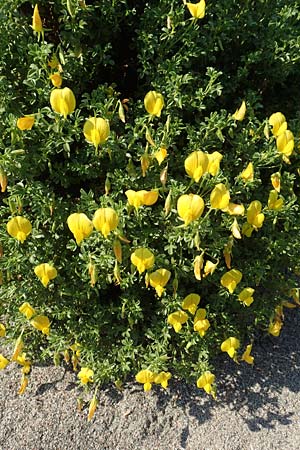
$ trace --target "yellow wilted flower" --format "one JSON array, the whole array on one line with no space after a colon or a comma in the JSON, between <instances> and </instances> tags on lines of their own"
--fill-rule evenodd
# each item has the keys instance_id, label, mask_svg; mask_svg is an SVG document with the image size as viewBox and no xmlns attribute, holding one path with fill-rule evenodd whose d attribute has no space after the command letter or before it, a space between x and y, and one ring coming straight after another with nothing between
<instances>
[{"instance_id":1,"label":"yellow wilted flower","mask_svg":"<svg viewBox=\"0 0 300 450\"><path fill-rule=\"evenodd\" d=\"M239 301L245 304L246 306L250 306L253 302L254 301L253 294L255 290L253 288L247 287L242 290L238 296Z\"/></svg>"},{"instance_id":2,"label":"yellow wilted flower","mask_svg":"<svg viewBox=\"0 0 300 450\"><path fill-rule=\"evenodd\" d=\"M287 130L287 124L285 116L280 112L276 112L278 113L273 113L269 118L269 122L272 127L272 134L276 137L278 136Z\"/></svg>"},{"instance_id":3,"label":"yellow wilted flower","mask_svg":"<svg viewBox=\"0 0 300 450\"><path fill-rule=\"evenodd\" d=\"M0 337L5 337L6 333L6 329L4 324L0 323Z\"/></svg>"},{"instance_id":4,"label":"yellow wilted flower","mask_svg":"<svg viewBox=\"0 0 300 450\"><path fill-rule=\"evenodd\" d=\"M222 210L225 212L226 212L231 215L244 215L245 210L244 205L240 204L235 204L230 202L227 207Z\"/></svg>"},{"instance_id":5,"label":"yellow wilted flower","mask_svg":"<svg viewBox=\"0 0 300 450\"><path fill-rule=\"evenodd\" d=\"M49 78L50 78L51 81L53 86L57 88L60 88L62 84L62 77L59 72L54 72L56 73L51 74Z\"/></svg>"},{"instance_id":6,"label":"yellow wilted flower","mask_svg":"<svg viewBox=\"0 0 300 450\"><path fill-rule=\"evenodd\" d=\"M22 368L22 372L23 374L27 374L30 373L31 369L31 361L26 357L26 353L23 352L23 353L13 360L15 361L19 364L23 366Z\"/></svg>"},{"instance_id":7,"label":"yellow wilted flower","mask_svg":"<svg viewBox=\"0 0 300 450\"><path fill-rule=\"evenodd\" d=\"M277 150L285 156L287 157L291 155L293 153L294 145L294 138L293 134L290 130L286 130L278 136L277 135L276 142Z\"/></svg>"},{"instance_id":8,"label":"yellow wilted flower","mask_svg":"<svg viewBox=\"0 0 300 450\"><path fill-rule=\"evenodd\" d=\"M116 212L113 208L107 207L105 208L99 208L95 213L92 222L97 231L101 232L106 239L109 234L110 234L110 232L116 229L118 225L119 220L118 216Z\"/></svg>"},{"instance_id":9,"label":"yellow wilted flower","mask_svg":"<svg viewBox=\"0 0 300 450\"><path fill-rule=\"evenodd\" d=\"M24 394L25 391L28 385L28 381L29 381L28 377L24 374L22 374L20 387L18 393L20 395Z\"/></svg>"},{"instance_id":10,"label":"yellow wilted flower","mask_svg":"<svg viewBox=\"0 0 300 450\"><path fill-rule=\"evenodd\" d=\"M184 164L187 174L197 182L199 182L199 181L202 176L207 170L209 163L209 158L207 154L201 151L194 151L185 159L185 163Z\"/></svg>"},{"instance_id":11,"label":"yellow wilted flower","mask_svg":"<svg viewBox=\"0 0 300 450\"><path fill-rule=\"evenodd\" d=\"M241 106L237 109L233 115L233 118L238 121L242 121L244 119L246 112L246 104L243 100Z\"/></svg>"},{"instance_id":12,"label":"yellow wilted flower","mask_svg":"<svg viewBox=\"0 0 300 450\"><path fill-rule=\"evenodd\" d=\"M71 89L67 87L61 89L55 89L51 91L50 98L50 103L52 108L55 112L60 114L64 116L65 118L74 111L76 106L76 102L75 97Z\"/></svg>"},{"instance_id":13,"label":"yellow wilted flower","mask_svg":"<svg viewBox=\"0 0 300 450\"><path fill-rule=\"evenodd\" d=\"M156 151L153 155L156 159L157 160L159 165L163 162L168 155L167 150L165 147L161 147L158 151Z\"/></svg>"},{"instance_id":14,"label":"yellow wilted flower","mask_svg":"<svg viewBox=\"0 0 300 450\"><path fill-rule=\"evenodd\" d=\"M246 349L241 358L241 360L247 362L249 364L253 364L254 360L254 357L251 355L250 354L252 350L252 344L248 344L250 345L247 345Z\"/></svg>"},{"instance_id":15,"label":"yellow wilted flower","mask_svg":"<svg viewBox=\"0 0 300 450\"><path fill-rule=\"evenodd\" d=\"M24 242L31 232L32 230L32 226L29 220L21 216L17 216L11 219L10 219L8 223L7 224L7 231L10 235L18 240L22 243Z\"/></svg>"},{"instance_id":16,"label":"yellow wilted flower","mask_svg":"<svg viewBox=\"0 0 300 450\"><path fill-rule=\"evenodd\" d=\"M146 248L137 248L131 255L131 261L133 265L137 267L139 274L143 273L146 269L151 269L154 264L155 259L154 255L151 251Z\"/></svg>"},{"instance_id":17,"label":"yellow wilted flower","mask_svg":"<svg viewBox=\"0 0 300 450\"><path fill-rule=\"evenodd\" d=\"M281 184L281 176L279 172L278 172L271 174L271 182L274 189L278 192L280 192Z\"/></svg>"},{"instance_id":18,"label":"yellow wilted flower","mask_svg":"<svg viewBox=\"0 0 300 450\"><path fill-rule=\"evenodd\" d=\"M147 370L142 370L137 373L135 377L136 381L144 385L144 390L145 392L149 391L152 387L152 384L155 380L156 374L151 371L146 369Z\"/></svg>"},{"instance_id":19,"label":"yellow wilted flower","mask_svg":"<svg viewBox=\"0 0 300 450\"><path fill-rule=\"evenodd\" d=\"M197 219L202 215L204 208L204 202L202 198L198 195L194 194L185 194L180 196L177 202L177 208L178 214L183 221L185 226L186 226L193 221Z\"/></svg>"},{"instance_id":20,"label":"yellow wilted flower","mask_svg":"<svg viewBox=\"0 0 300 450\"><path fill-rule=\"evenodd\" d=\"M35 273L42 283L44 287L47 287L48 283L57 276L57 270L51 265L47 263L42 263L34 268Z\"/></svg>"},{"instance_id":21,"label":"yellow wilted flower","mask_svg":"<svg viewBox=\"0 0 300 450\"><path fill-rule=\"evenodd\" d=\"M19 307L19 311L28 319L31 319L36 313L36 312L32 306L27 302L25 302Z\"/></svg>"},{"instance_id":22,"label":"yellow wilted flower","mask_svg":"<svg viewBox=\"0 0 300 450\"><path fill-rule=\"evenodd\" d=\"M237 284L241 281L242 277L242 273L239 270L235 269L231 269L231 270L225 273L221 278L221 285L226 288L227 288L230 293L232 294L236 288Z\"/></svg>"},{"instance_id":23,"label":"yellow wilted flower","mask_svg":"<svg viewBox=\"0 0 300 450\"><path fill-rule=\"evenodd\" d=\"M279 210L282 208L283 204L283 200L282 198L278 198L278 192L275 190L271 190L269 195L268 202L268 208L271 209L275 210Z\"/></svg>"},{"instance_id":24,"label":"yellow wilted flower","mask_svg":"<svg viewBox=\"0 0 300 450\"><path fill-rule=\"evenodd\" d=\"M24 343L22 339L22 335L20 335L17 339L15 344L13 353L11 357L12 362L13 361L16 361L18 358L20 354L23 350L24 346ZM32 316L29 317L29 318L30 319Z\"/></svg>"},{"instance_id":25,"label":"yellow wilted flower","mask_svg":"<svg viewBox=\"0 0 300 450\"><path fill-rule=\"evenodd\" d=\"M240 176L244 182L252 182L254 179L254 171L253 164L254 163L250 162L245 169L241 172Z\"/></svg>"},{"instance_id":26,"label":"yellow wilted flower","mask_svg":"<svg viewBox=\"0 0 300 450\"><path fill-rule=\"evenodd\" d=\"M67 222L68 226L70 230L73 234L75 238L77 245L79 245L84 238L89 237L93 230L93 224L91 220L83 213L73 213L68 217Z\"/></svg>"},{"instance_id":27,"label":"yellow wilted flower","mask_svg":"<svg viewBox=\"0 0 300 450\"><path fill-rule=\"evenodd\" d=\"M177 334L181 329L183 324L187 322L188 318L188 314L180 310L179 310L175 312L168 315L167 321L174 329Z\"/></svg>"},{"instance_id":28,"label":"yellow wilted flower","mask_svg":"<svg viewBox=\"0 0 300 450\"><path fill-rule=\"evenodd\" d=\"M164 288L165 286L168 282L170 278L171 274L171 272L166 269L161 268L150 274L149 277L150 285L155 288L156 292L160 298L165 289Z\"/></svg>"},{"instance_id":29,"label":"yellow wilted flower","mask_svg":"<svg viewBox=\"0 0 300 450\"><path fill-rule=\"evenodd\" d=\"M239 226L237 219L235 218L230 229L232 233L233 236L237 239L241 239L240 227Z\"/></svg>"},{"instance_id":30,"label":"yellow wilted flower","mask_svg":"<svg viewBox=\"0 0 300 450\"><path fill-rule=\"evenodd\" d=\"M263 224L264 220L264 215L261 211L262 207L261 202L257 200L251 202L247 210L247 220L248 224L252 225L255 229L261 228Z\"/></svg>"},{"instance_id":31,"label":"yellow wilted flower","mask_svg":"<svg viewBox=\"0 0 300 450\"><path fill-rule=\"evenodd\" d=\"M236 351L239 347L240 346L240 342L237 338L233 337L229 337L229 338L222 342L221 347L221 351L223 352L227 352L229 356L233 359L235 359L236 355Z\"/></svg>"},{"instance_id":32,"label":"yellow wilted flower","mask_svg":"<svg viewBox=\"0 0 300 450\"><path fill-rule=\"evenodd\" d=\"M113 243L113 248L114 254L116 258L119 263L122 263L122 248L120 240L116 238Z\"/></svg>"},{"instance_id":33,"label":"yellow wilted flower","mask_svg":"<svg viewBox=\"0 0 300 450\"><path fill-rule=\"evenodd\" d=\"M206 310L203 308L199 308L196 313L194 319L194 331L197 331L201 337L203 337L210 326L210 322L206 319Z\"/></svg>"},{"instance_id":34,"label":"yellow wilted flower","mask_svg":"<svg viewBox=\"0 0 300 450\"><path fill-rule=\"evenodd\" d=\"M80 380L81 383L85 385L90 382L93 382L93 378L94 374L93 370L86 367L82 367L77 376Z\"/></svg>"},{"instance_id":35,"label":"yellow wilted flower","mask_svg":"<svg viewBox=\"0 0 300 450\"><path fill-rule=\"evenodd\" d=\"M192 3L186 3L186 5L189 11L193 18L197 19L201 19L204 18L205 14L205 10L206 4L205 0L200 0L200 2L194 4Z\"/></svg>"},{"instance_id":36,"label":"yellow wilted flower","mask_svg":"<svg viewBox=\"0 0 300 450\"><path fill-rule=\"evenodd\" d=\"M41 315L37 315L30 322L33 327L40 331L44 334L49 335L50 331L50 322L47 316Z\"/></svg>"},{"instance_id":37,"label":"yellow wilted flower","mask_svg":"<svg viewBox=\"0 0 300 450\"><path fill-rule=\"evenodd\" d=\"M168 382L171 377L171 373L169 372L162 371L156 375L155 376L154 382L157 384L161 384L161 385L165 390L168 386Z\"/></svg>"},{"instance_id":38,"label":"yellow wilted flower","mask_svg":"<svg viewBox=\"0 0 300 450\"><path fill-rule=\"evenodd\" d=\"M204 389L206 393L212 395L215 399L215 389L212 385L214 384L215 380L215 375L210 372L211 371L206 371L198 378L197 383L197 387L200 388Z\"/></svg>"},{"instance_id":39,"label":"yellow wilted flower","mask_svg":"<svg viewBox=\"0 0 300 450\"><path fill-rule=\"evenodd\" d=\"M207 154L208 158L208 163L207 172L214 176L215 176L218 174L220 167L220 163L223 157L223 155L216 151L211 154Z\"/></svg>"},{"instance_id":40,"label":"yellow wilted flower","mask_svg":"<svg viewBox=\"0 0 300 450\"><path fill-rule=\"evenodd\" d=\"M196 279L200 281L201 279L201 271L203 267L204 261L204 250L201 254L196 256L194 260L194 274Z\"/></svg>"},{"instance_id":41,"label":"yellow wilted flower","mask_svg":"<svg viewBox=\"0 0 300 450\"><path fill-rule=\"evenodd\" d=\"M8 182L8 179L6 174L3 168L0 165L0 181L1 191L2 193L6 191L7 186Z\"/></svg>"},{"instance_id":42,"label":"yellow wilted flower","mask_svg":"<svg viewBox=\"0 0 300 450\"><path fill-rule=\"evenodd\" d=\"M102 118L93 117L89 117L85 122L83 129L84 136L88 142L94 145L97 150L99 144L103 144L108 138L110 133L110 129L109 122Z\"/></svg>"},{"instance_id":43,"label":"yellow wilted flower","mask_svg":"<svg viewBox=\"0 0 300 450\"><path fill-rule=\"evenodd\" d=\"M216 268L219 263L219 261L218 261L215 263L209 260L207 260L205 264L203 272L204 272L203 275L204 278L208 276L213 274Z\"/></svg>"},{"instance_id":44,"label":"yellow wilted flower","mask_svg":"<svg viewBox=\"0 0 300 450\"><path fill-rule=\"evenodd\" d=\"M97 406L98 403L96 395L94 395L90 403L89 407L88 416L87 420L90 421L93 417L95 413Z\"/></svg>"},{"instance_id":45,"label":"yellow wilted flower","mask_svg":"<svg viewBox=\"0 0 300 450\"><path fill-rule=\"evenodd\" d=\"M150 165L150 158L148 154L149 153L144 153L141 157L140 162L141 164L142 176L145 177L148 169Z\"/></svg>"},{"instance_id":46,"label":"yellow wilted flower","mask_svg":"<svg viewBox=\"0 0 300 450\"><path fill-rule=\"evenodd\" d=\"M268 328L268 333L276 337L278 337L281 331L282 325L283 327L283 323L280 319L276 319L275 321L270 322L270 324Z\"/></svg>"},{"instance_id":47,"label":"yellow wilted flower","mask_svg":"<svg viewBox=\"0 0 300 450\"><path fill-rule=\"evenodd\" d=\"M184 310L188 310L191 314L195 314L198 305L200 301L200 295L193 293L191 293L185 297L181 305Z\"/></svg>"},{"instance_id":48,"label":"yellow wilted flower","mask_svg":"<svg viewBox=\"0 0 300 450\"><path fill-rule=\"evenodd\" d=\"M38 5L36 4L34 8L34 11L32 19L32 27L34 31L38 33L42 33L43 31L43 27L41 18L39 12Z\"/></svg>"},{"instance_id":49,"label":"yellow wilted flower","mask_svg":"<svg viewBox=\"0 0 300 450\"><path fill-rule=\"evenodd\" d=\"M211 193L210 198L211 207L215 209L224 209L228 207L230 198L230 194L229 191L224 184L220 183L214 187L214 188Z\"/></svg>"},{"instance_id":50,"label":"yellow wilted flower","mask_svg":"<svg viewBox=\"0 0 300 450\"><path fill-rule=\"evenodd\" d=\"M34 124L35 120L34 116L24 116L17 119L17 126L20 130L24 131L25 130L31 130Z\"/></svg>"},{"instance_id":51,"label":"yellow wilted flower","mask_svg":"<svg viewBox=\"0 0 300 450\"><path fill-rule=\"evenodd\" d=\"M146 95L144 99L144 104L146 111L150 114L154 116L160 117L161 116L161 112L164 105L164 99L161 93L159 93L155 91L149 91Z\"/></svg>"},{"instance_id":52,"label":"yellow wilted flower","mask_svg":"<svg viewBox=\"0 0 300 450\"><path fill-rule=\"evenodd\" d=\"M9 364L9 360L6 358L1 354L0 355L0 370L1 370L5 369L8 364Z\"/></svg>"}]
</instances>

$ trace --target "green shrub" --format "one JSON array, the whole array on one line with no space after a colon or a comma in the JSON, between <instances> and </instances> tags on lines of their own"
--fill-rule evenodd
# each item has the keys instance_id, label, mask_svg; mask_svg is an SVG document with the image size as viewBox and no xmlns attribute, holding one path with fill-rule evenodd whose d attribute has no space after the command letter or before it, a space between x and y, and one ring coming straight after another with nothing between
<instances>
[{"instance_id":1,"label":"green shrub","mask_svg":"<svg viewBox=\"0 0 300 450\"><path fill-rule=\"evenodd\" d=\"M14 355L0 358L0 367L15 359L23 369L21 394L25 389L32 362L53 358L56 364L71 360L82 384L114 382L119 386L131 373L149 390L153 381L166 387L170 374L194 382L198 377L198 386L215 396L212 360L222 349L234 359L252 363L250 352L256 333L279 334L283 321L283 306L298 306L297 276L299 268L299 119L296 115L295 85L287 84L299 71L299 44L296 21L300 11L296 3L287 7L281 2L248 2L242 8L237 1L208 3L205 18L193 20L187 6L173 2L96 1L92 4L74 0L39 3L40 16L47 17L41 33L32 31L33 3L13 0L0 6L0 43L1 141L0 171L2 225L0 229L2 287L0 313L3 322L0 333L15 344ZM288 116L288 125L283 114L272 115L278 109ZM274 43L274 29L279 30Z\"/></svg>"}]
</instances>

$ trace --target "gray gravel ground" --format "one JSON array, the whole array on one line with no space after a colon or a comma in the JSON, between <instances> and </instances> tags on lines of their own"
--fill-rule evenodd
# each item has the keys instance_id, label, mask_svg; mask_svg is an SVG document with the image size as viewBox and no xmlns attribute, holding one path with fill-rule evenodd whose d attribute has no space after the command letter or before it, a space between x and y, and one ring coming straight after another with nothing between
<instances>
[{"instance_id":1,"label":"gray gravel ground","mask_svg":"<svg viewBox=\"0 0 300 450\"><path fill-rule=\"evenodd\" d=\"M26 393L22 397L17 394L20 372L12 365L0 373L0 450L214 450L300 450L300 353L298 340L300 320L300 311L293 310L286 314L285 326L279 338L264 337L254 348L255 365L235 364L224 355L217 361L218 397L215 402L195 387L173 381L167 391L155 388L147 394L135 383L129 383L123 391L107 388L101 392L97 413L89 424L86 419L87 410L78 413L76 405L80 392L76 383L76 377L62 368L51 367L34 367Z\"/></svg>"}]
</instances>

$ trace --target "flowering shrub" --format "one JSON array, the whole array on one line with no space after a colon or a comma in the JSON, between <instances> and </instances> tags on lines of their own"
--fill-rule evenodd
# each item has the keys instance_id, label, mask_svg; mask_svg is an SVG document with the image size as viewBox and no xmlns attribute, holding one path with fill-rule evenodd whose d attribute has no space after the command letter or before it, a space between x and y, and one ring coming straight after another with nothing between
<instances>
[{"instance_id":1,"label":"flowering shrub","mask_svg":"<svg viewBox=\"0 0 300 450\"><path fill-rule=\"evenodd\" d=\"M286 7L283 2L274 2L274 21L280 23L278 35L291 56L281 59L277 48L275 73L263 72L271 86L258 93L261 71L254 80L247 73L252 63L266 57L255 50L248 56L249 34L268 4L261 1L254 11L250 5L240 7L239 2L191 3L156 1L132 6L132 1L69 1L41 2L37 5L21 0L12 0L0 6L1 51L0 107L1 112L0 169L1 198L0 261L2 290L0 337L14 343L13 355L0 355L0 370L14 362L21 366L22 375L20 393L25 392L32 364L37 360L53 358L55 363L70 362L82 385L98 387L111 380L119 387L129 374L134 374L147 392L156 383L166 388L171 376L188 379L215 398L216 390L212 361L217 353L253 365L252 346L257 333L280 334L284 319L284 308L300 306L297 276L299 272L299 127L293 87L275 99L267 97L299 67L299 43L294 37L293 18L300 15L299 5ZM245 37L244 44L233 52L225 52L237 10L244 13L234 25L234 34ZM95 411L97 402L95 392L90 405L89 420ZM257 31L269 38L273 25ZM227 67L244 62L234 75ZM281 71L279 61L294 61ZM271 108L278 103L280 112Z\"/></svg>"}]
</instances>

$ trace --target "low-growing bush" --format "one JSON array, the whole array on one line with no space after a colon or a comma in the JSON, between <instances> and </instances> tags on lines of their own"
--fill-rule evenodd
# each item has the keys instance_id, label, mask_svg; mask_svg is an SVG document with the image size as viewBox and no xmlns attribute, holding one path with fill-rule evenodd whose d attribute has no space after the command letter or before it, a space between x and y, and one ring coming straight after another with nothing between
<instances>
[{"instance_id":1,"label":"low-growing bush","mask_svg":"<svg viewBox=\"0 0 300 450\"><path fill-rule=\"evenodd\" d=\"M98 386L113 381L119 388L130 374L149 391L154 382L166 388L171 376L192 381L214 397L216 392L212 359L222 351L236 361L253 364L252 345L258 332L279 336L284 318L284 307L296 307L300 305L297 279L299 268L299 118L296 114L295 85L285 85L299 67L299 44L296 31L299 6L274 2L272 16L264 16L268 1L248 2L242 8L237 1L194 4L160 0L152 2L60 0L35 4L21 0L11 0L0 6L1 60L0 96L1 124L0 156L1 212L1 336L14 345L13 353L0 356L0 369L14 361L22 367L21 394L25 391L33 363L43 360L71 363L82 385ZM279 32L274 48L267 45L274 37L274 26ZM97 405L94 395L90 407L90 419ZM279 105L281 113L271 107ZM234 48L223 49L234 42Z\"/></svg>"}]
</instances>

